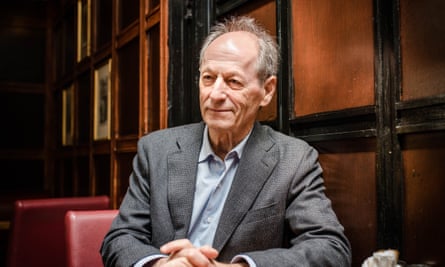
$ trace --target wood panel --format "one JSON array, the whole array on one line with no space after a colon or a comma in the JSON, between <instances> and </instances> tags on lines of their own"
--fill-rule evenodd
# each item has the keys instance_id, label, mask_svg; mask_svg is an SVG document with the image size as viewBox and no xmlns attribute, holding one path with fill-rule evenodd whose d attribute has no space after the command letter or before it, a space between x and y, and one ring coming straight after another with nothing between
<instances>
[{"instance_id":1,"label":"wood panel","mask_svg":"<svg viewBox=\"0 0 445 267\"><path fill-rule=\"evenodd\" d=\"M129 179L132 169L132 164L133 158L135 155L135 153L119 153L117 156L117 174L118 188L117 196L116 196L119 203L123 200L123 198L126 194L129 183Z\"/></svg>"},{"instance_id":2,"label":"wood panel","mask_svg":"<svg viewBox=\"0 0 445 267\"><path fill-rule=\"evenodd\" d=\"M367 139L347 140L315 143L315 146L320 153L320 162L323 168L326 188L326 193L332 201L333 207L340 221L345 226L345 233L350 241L353 252L353 262L352 266L360 266L361 262L369 256L372 251L376 250L377 226L377 222L376 211L377 207L376 200L376 175L374 167L376 155L375 149L376 143L374 138Z\"/></svg>"},{"instance_id":3,"label":"wood panel","mask_svg":"<svg viewBox=\"0 0 445 267\"><path fill-rule=\"evenodd\" d=\"M4 158L0 160L0 169L3 171L0 179L0 195L5 196L23 196L29 194L43 193L45 188L44 181L44 160L22 159L17 158L13 159L6 159Z\"/></svg>"},{"instance_id":4,"label":"wood panel","mask_svg":"<svg viewBox=\"0 0 445 267\"><path fill-rule=\"evenodd\" d=\"M91 111L90 113L91 97L92 93L91 88L91 82L90 71L84 73L79 77L77 87L78 85L77 92L77 102L78 100L77 108L78 106L77 115L78 113L77 119L78 119L77 123L78 127L77 132L78 140L78 144L83 145L89 145L90 140L91 120Z\"/></svg>"},{"instance_id":5,"label":"wood panel","mask_svg":"<svg viewBox=\"0 0 445 267\"><path fill-rule=\"evenodd\" d=\"M416 99L445 93L445 18L444 14L445 6L445 1L437 0L423 1L425 2L400 0L401 22L401 42L402 64L402 99L407 100Z\"/></svg>"},{"instance_id":6,"label":"wood panel","mask_svg":"<svg viewBox=\"0 0 445 267\"><path fill-rule=\"evenodd\" d=\"M445 205L443 205L443 191L445 188L444 164L445 154L445 132L438 132L436 133L427 133L407 135L402 138L402 144L403 167L405 183L405 197L404 220L403 230L404 234L404 248L403 258L410 263L429 263L435 266L444 266L445 262L443 239L445 241L445 228L442 223L445 219Z\"/></svg>"},{"instance_id":7,"label":"wood panel","mask_svg":"<svg viewBox=\"0 0 445 267\"><path fill-rule=\"evenodd\" d=\"M124 29L139 19L139 11L140 1L138 0L119 0L119 8L117 9L118 15L119 31Z\"/></svg>"},{"instance_id":8,"label":"wood panel","mask_svg":"<svg viewBox=\"0 0 445 267\"><path fill-rule=\"evenodd\" d=\"M4 21L0 21L1 25L0 36L0 54L1 58L0 73L0 81L35 83L43 83L45 76L45 69L44 65L46 40L45 39L45 27L33 27L19 22L24 19L20 17L16 18L7 16L4 20L9 20L8 25ZM0 12L0 16L5 16L4 12Z\"/></svg>"},{"instance_id":9,"label":"wood panel","mask_svg":"<svg viewBox=\"0 0 445 267\"><path fill-rule=\"evenodd\" d=\"M79 157L76 161L77 178L76 187L76 195L79 196L89 196L91 192L90 175L89 161L89 157L85 156L87 157Z\"/></svg>"},{"instance_id":10,"label":"wood panel","mask_svg":"<svg viewBox=\"0 0 445 267\"><path fill-rule=\"evenodd\" d=\"M43 94L37 93L3 93L0 87L0 123L4 128L0 133L0 149L42 149L44 145L44 125L45 99Z\"/></svg>"},{"instance_id":11,"label":"wood panel","mask_svg":"<svg viewBox=\"0 0 445 267\"><path fill-rule=\"evenodd\" d=\"M346 0L335 1L321 0L298 0L292 2L292 48L294 87L294 116L301 116L316 113L370 105L374 104L374 52L373 29L373 9L371 0L350 1Z\"/></svg>"},{"instance_id":12,"label":"wood panel","mask_svg":"<svg viewBox=\"0 0 445 267\"><path fill-rule=\"evenodd\" d=\"M120 136L131 135L138 135L139 97L139 37L132 40L118 51L118 75L119 79L117 99L119 115L118 120L118 132Z\"/></svg>"},{"instance_id":13,"label":"wood panel","mask_svg":"<svg viewBox=\"0 0 445 267\"><path fill-rule=\"evenodd\" d=\"M148 67L147 74L147 97L148 107L142 111L148 115L142 117L148 118L148 131L143 133L147 133L161 128L161 124L162 119L160 114L161 112L161 82L160 78L161 68L159 67L161 62L160 54L160 26L161 25L157 24L151 28L147 32L147 41L150 53L148 53L147 62Z\"/></svg>"},{"instance_id":14,"label":"wood panel","mask_svg":"<svg viewBox=\"0 0 445 267\"><path fill-rule=\"evenodd\" d=\"M95 5L95 25L93 29L97 32L96 33L93 40L95 44L95 50L97 51L105 45L111 42L112 32L112 1L106 0L100 0L96 1L93 1Z\"/></svg>"},{"instance_id":15,"label":"wood panel","mask_svg":"<svg viewBox=\"0 0 445 267\"><path fill-rule=\"evenodd\" d=\"M110 156L108 155L96 155L98 156L94 156L94 180L93 178L94 189L95 195L110 195L111 189L111 181L110 179L111 175L110 160Z\"/></svg>"}]
</instances>

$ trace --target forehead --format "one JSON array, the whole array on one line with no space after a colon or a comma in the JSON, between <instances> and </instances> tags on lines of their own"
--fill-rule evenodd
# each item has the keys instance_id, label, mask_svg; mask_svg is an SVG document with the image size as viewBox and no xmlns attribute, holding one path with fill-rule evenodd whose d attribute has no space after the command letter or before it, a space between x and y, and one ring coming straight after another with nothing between
<instances>
[{"instance_id":1,"label":"forehead","mask_svg":"<svg viewBox=\"0 0 445 267\"><path fill-rule=\"evenodd\" d=\"M258 54L258 42L256 36L248 32L239 31L235 32L225 33L217 38L209 45L204 54L203 61L202 60L203 66L213 63L229 64L233 64L237 66L244 67L255 62Z\"/></svg>"}]
</instances>

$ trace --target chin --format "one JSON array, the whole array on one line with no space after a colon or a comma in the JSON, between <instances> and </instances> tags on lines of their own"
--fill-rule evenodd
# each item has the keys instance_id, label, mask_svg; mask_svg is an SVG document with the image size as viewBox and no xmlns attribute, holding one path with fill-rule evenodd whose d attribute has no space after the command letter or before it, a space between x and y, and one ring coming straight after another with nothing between
<instances>
[{"instance_id":1,"label":"chin","mask_svg":"<svg viewBox=\"0 0 445 267\"><path fill-rule=\"evenodd\" d=\"M222 123L219 121L212 121L210 122L206 122L206 123L209 128L210 129L220 131L230 131L234 129L236 127L232 124L226 123Z\"/></svg>"}]
</instances>

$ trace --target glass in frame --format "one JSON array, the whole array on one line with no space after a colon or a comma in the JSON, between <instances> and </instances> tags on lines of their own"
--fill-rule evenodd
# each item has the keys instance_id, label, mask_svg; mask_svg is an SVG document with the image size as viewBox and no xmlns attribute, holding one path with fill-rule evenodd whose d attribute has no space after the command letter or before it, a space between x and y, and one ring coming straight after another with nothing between
<instances>
[{"instance_id":1,"label":"glass in frame","mask_svg":"<svg viewBox=\"0 0 445 267\"><path fill-rule=\"evenodd\" d=\"M94 140L110 139L110 135L111 99L111 58L106 63L95 70L94 77L95 81L94 90Z\"/></svg>"},{"instance_id":2,"label":"glass in frame","mask_svg":"<svg viewBox=\"0 0 445 267\"><path fill-rule=\"evenodd\" d=\"M91 25L91 7L90 0L78 0L77 26L77 61L81 61L84 58L90 55L90 51L91 35L90 31Z\"/></svg>"},{"instance_id":3,"label":"glass in frame","mask_svg":"<svg viewBox=\"0 0 445 267\"><path fill-rule=\"evenodd\" d=\"M62 91L62 145L67 146L73 144L74 122L74 87L75 86L71 85Z\"/></svg>"}]
</instances>

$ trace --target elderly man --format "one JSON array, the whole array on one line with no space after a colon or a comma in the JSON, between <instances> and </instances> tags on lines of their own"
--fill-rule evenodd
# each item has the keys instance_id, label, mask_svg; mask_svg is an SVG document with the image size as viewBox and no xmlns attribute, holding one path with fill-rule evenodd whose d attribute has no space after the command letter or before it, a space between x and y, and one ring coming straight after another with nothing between
<instances>
[{"instance_id":1,"label":"elderly man","mask_svg":"<svg viewBox=\"0 0 445 267\"><path fill-rule=\"evenodd\" d=\"M120 211L103 243L102 254L106 266L173 266L178 267L239 266L278 267L289 266L349 266L351 256L349 243L324 191L322 173L316 150L301 140L287 136L255 121L260 108L270 103L276 90L279 52L275 40L250 17L234 17L214 26L210 34L205 41L200 54L200 106L203 122L158 131L141 138L133 165L129 188L121 206Z\"/></svg>"}]
</instances>

